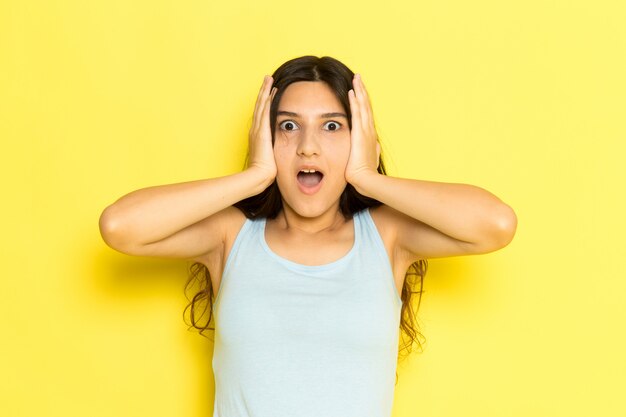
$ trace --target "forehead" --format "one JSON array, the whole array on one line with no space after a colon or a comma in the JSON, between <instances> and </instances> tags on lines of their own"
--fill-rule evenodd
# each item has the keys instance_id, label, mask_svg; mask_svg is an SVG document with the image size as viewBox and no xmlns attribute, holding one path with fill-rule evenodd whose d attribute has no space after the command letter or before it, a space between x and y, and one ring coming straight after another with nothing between
<instances>
[{"instance_id":1,"label":"forehead","mask_svg":"<svg viewBox=\"0 0 626 417\"><path fill-rule=\"evenodd\" d=\"M282 96L278 107L280 111L289 111L299 113L318 113L332 111L343 111L341 103L335 95L332 89L325 82L319 81L299 81L291 84L287 87Z\"/></svg>"}]
</instances>

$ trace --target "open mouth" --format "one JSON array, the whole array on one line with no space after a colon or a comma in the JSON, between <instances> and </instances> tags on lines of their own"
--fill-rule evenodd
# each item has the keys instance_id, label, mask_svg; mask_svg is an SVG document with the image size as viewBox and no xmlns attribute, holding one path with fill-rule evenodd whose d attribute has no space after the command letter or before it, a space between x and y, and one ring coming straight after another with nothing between
<instances>
[{"instance_id":1,"label":"open mouth","mask_svg":"<svg viewBox=\"0 0 626 417\"><path fill-rule=\"evenodd\" d=\"M303 186L307 188L312 188L317 186L321 182L323 175L321 172L313 170L301 170L297 175L297 179L299 183Z\"/></svg>"}]
</instances>

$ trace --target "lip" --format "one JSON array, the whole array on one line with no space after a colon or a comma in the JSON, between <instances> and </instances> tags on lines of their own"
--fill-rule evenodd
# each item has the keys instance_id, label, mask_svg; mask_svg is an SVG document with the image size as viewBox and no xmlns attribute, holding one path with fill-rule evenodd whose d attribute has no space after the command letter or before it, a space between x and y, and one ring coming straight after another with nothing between
<instances>
[{"instance_id":1,"label":"lip","mask_svg":"<svg viewBox=\"0 0 626 417\"><path fill-rule=\"evenodd\" d=\"M312 164L303 164L296 169L295 176L296 182L301 192L307 195L311 195L317 193L324 183L326 174L317 166ZM305 169L308 170L312 169L321 173L322 177L321 181L314 187L306 187L301 184L298 180L297 176L300 171Z\"/></svg>"}]
</instances>

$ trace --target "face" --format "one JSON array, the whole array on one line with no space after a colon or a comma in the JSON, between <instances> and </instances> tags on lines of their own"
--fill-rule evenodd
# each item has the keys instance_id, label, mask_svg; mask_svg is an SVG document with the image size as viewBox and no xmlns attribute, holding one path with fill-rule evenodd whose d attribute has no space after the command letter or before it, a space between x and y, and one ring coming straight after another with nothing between
<instances>
[{"instance_id":1,"label":"face","mask_svg":"<svg viewBox=\"0 0 626 417\"><path fill-rule=\"evenodd\" d=\"M277 167L276 180L285 205L304 217L315 217L338 205L339 198L346 186L345 171L350 151L350 132L348 124L347 114L329 86L324 82L303 81L289 84L279 101L275 130L274 154ZM318 182L320 174L305 174L299 172L308 167L312 167L323 174Z\"/></svg>"}]
</instances>

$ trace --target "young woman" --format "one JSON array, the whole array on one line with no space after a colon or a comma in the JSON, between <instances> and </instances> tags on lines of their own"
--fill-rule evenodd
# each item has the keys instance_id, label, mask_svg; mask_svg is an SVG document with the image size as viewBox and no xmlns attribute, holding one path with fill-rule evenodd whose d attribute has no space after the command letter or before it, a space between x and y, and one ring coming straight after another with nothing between
<instances>
[{"instance_id":1,"label":"young woman","mask_svg":"<svg viewBox=\"0 0 626 417\"><path fill-rule=\"evenodd\" d=\"M382 417L391 415L400 326L414 342L416 334L410 300L409 269L422 281L428 258L487 253L506 246L514 236L517 220L513 210L492 194L476 186L390 177L385 172L368 95L361 77L333 58L305 56L283 63L271 77L265 77L255 105L246 170L229 176L146 188L129 193L106 208L100 219L100 229L106 244L125 254L193 260L197 275L204 271L204 287L192 300L192 321L195 327L194 309L202 300L211 304L209 322L215 317L215 345L213 361L216 389L214 416L225 417L313 417Z\"/></svg>"}]
</instances>

